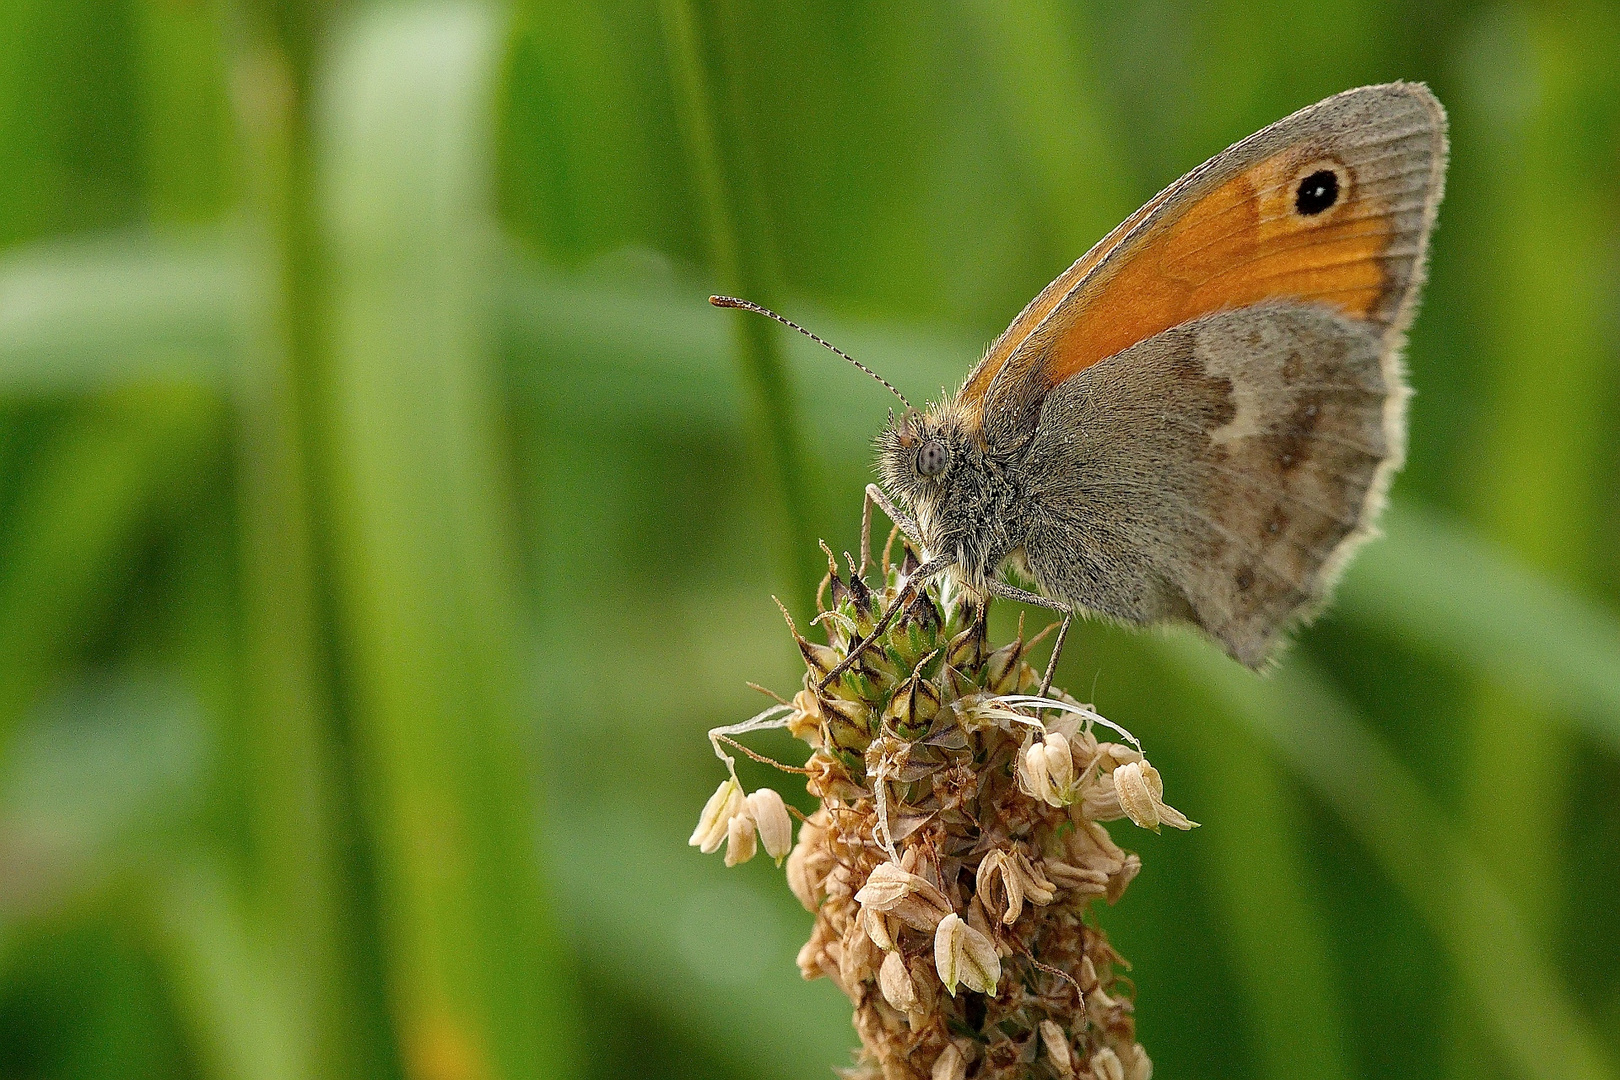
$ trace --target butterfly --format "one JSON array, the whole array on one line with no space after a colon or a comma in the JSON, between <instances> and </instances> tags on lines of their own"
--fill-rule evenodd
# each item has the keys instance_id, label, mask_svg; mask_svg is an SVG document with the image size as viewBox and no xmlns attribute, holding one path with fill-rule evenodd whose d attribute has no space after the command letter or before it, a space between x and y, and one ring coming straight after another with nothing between
<instances>
[{"instance_id":1,"label":"butterfly","mask_svg":"<svg viewBox=\"0 0 1620 1080\"><path fill-rule=\"evenodd\" d=\"M1420 291L1447 163L1446 113L1425 85L1399 82L1350 90L1307 107L1237 143L1169 186L1086 253L1036 297L989 348L958 391L923 410L908 407L878 435L878 484L868 485L863 538L874 503L895 522L924 558L875 629L823 681L824 688L851 666L932 576L949 571L973 592L1053 608L1063 619L1040 693L1045 694L1074 614L1085 611L1131 625L1190 623L1251 669L1264 668L1289 630L1319 610L1358 545L1368 539L1404 453L1408 395L1401 354ZM714 297L720 306L747 307L801 328L745 301ZM1028 592L1005 579L1009 566L1038 590Z\"/></svg>"}]
</instances>

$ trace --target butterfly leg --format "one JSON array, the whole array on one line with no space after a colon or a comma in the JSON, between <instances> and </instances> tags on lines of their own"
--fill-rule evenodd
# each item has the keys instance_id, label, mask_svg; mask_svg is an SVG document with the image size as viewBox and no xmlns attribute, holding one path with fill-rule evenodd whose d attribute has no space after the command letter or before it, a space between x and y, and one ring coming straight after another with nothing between
<instances>
[{"instance_id":1,"label":"butterfly leg","mask_svg":"<svg viewBox=\"0 0 1620 1080\"><path fill-rule=\"evenodd\" d=\"M855 645L844 659L820 681L818 688L824 690L834 681L852 666L871 645L886 632L897 616L914 601L924 583L935 575L953 565L953 560L947 557L940 557L925 563L912 574L893 603L889 607L871 633Z\"/></svg>"},{"instance_id":2,"label":"butterfly leg","mask_svg":"<svg viewBox=\"0 0 1620 1080\"><path fill-rule=\"evenodd\" d=\"M1044 698L1049 691L1066 636L1073 619L1073 610L1065 610L1056 640L1037 695Z\"/></svg>"},{"instance_id":3,"label":"butterfly leg","mask_svg":"<svg viewBox=\"0 0 1620 1080\"><path fill-rule=\"evenodd\" d=\"M877 484L868 484L866 488L862 519L859 574L863 577L870 562L870 532L873 504L877 505L918 549L922 549L917 524L890 499Z\"/></svg>"},{"instance_id":4,"label":"butterfly leg","mask_svg":"<svg viewBox=\"0 0 1620 1080\"><path fill-rule=\"evenodd\" d=\"M988 583L988 591L993 595L1057 611L1063 616L1056 641L1043 677L1038 696L1045 696L1050 687L1069 627L1073 618L1073 608L1067 605L1035 593L1020 589L993 577Z\"/></svg>"}]
</instances>

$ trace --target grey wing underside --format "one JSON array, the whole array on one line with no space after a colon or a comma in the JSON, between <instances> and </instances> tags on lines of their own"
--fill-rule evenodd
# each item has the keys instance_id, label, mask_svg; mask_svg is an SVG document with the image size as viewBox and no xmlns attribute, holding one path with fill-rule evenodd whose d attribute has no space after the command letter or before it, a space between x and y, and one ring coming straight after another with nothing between
<instances>
[{"instance_id":1,"label":"grey wing underside","mask_svg":"<svg viewBox=\"0 0 1620 1080\"><path fill-rule=\"evenodd\" d=\"M1033 511L1024 551L1030 569L1047 595L1132 624L1189 621L1219 641L1233 657L1252 667L1262 666L1287 628L1319 607L1356 544L1368 535L1403 451L1405 391L1397 350L1377 326L1344 317L1321 305L1275 301L1201 318L1163 332L1077 374L1049 393L1025 461Z\"/></svg>"}]
</instances>

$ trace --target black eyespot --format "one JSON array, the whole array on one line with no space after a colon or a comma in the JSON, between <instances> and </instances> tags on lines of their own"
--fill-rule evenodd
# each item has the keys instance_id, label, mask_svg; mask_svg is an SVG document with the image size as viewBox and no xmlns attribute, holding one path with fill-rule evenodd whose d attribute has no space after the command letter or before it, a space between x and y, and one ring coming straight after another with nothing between
<instances>
[{"instance_id":1,"label":"black eyespot","mask_svg":"<svg viewBox=\"0 0 1620 1080\"><path fill-rule=\"evenodd\" d=\"M1336 173L1331 170L1319 170L1301 180L1297 189L1295 202L1297 211L1302 215L1311 216L1321 213L1336 204L1339 193L1339 182Z\"/></svg>"},{"instance_id":2,"label":"black eyespot","mask_svg":"<svg viewBox=\"0 0 1620 1080\"><path fill-rule=\"evenodd\" d=\"M943 471L949 462L949 450L940 440L929 439L917 450L916 463L917 471L924 476L934 476Z\"/></svg>"}]
</instances>

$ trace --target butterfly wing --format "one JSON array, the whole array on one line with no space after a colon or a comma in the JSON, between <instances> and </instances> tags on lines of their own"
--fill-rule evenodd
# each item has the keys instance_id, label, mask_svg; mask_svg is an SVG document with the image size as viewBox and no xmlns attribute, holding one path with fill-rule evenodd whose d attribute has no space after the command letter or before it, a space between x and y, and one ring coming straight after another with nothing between
<instances>
[{"instance_id":1,"label":"butterfly wing","mask_svg":"<svg viewBox=\"0 0 1620 1080\"><path fill-rule=\"evenodd\" d=\"M1025 560L1046 593L1130 623L1189 620L1221 642L1236 660L1261 667L1286 625L1323 599L1356 540L1365 535L1401 454L1405 392L1375 329L1320 305L1275 301L1200 318L1168 330L1082 371L1050 393L1023 462L1031 509L1026 523Z\"/></svg>"},{"instance_id":2,"label":"butterfly wing","mask_svg":"<svg viewBox=\"0 0 1620 1080\"><path fill-rule=\"evenodd\" d=\"M991 385L1013 351L1073 290L1114 247L1176 190L1175 185L1160 194L1107 235L1037 295L997 339L969 375L956 398L978 420Z\"/></svg>"},{"instance_id":3,"label":"butterfly wing","mask_svg":"<svg viewBox=\"0 0 1620 1080\"><path fill-rule=\"evenodd\" d=\"M993 375L975 371L961 397L991 447L1022 446L1034 507L1025 559L1047 593L1134 623L1184 619L1203 627L1249 666L1262 665L1284 626L1322 601L1357 542L1366 536L1403 451L1405 397L1398 352L1416 298L1445 167L1445 120L1439 104L1421 85L1394 84L1346 92L1302 111L1232 147L1175 184L1072 271L1073 281L1002 355Z\"/></svg>"},{"instance_id":4,"label":"butterfly wing","mask_svg":"<svg viewBox=\"0 0 1620 1080\"><path fill-rule=\"evenodd\" d=\"M1441 195L1446 161L1445 114L1426 86L1398 83L1349 90L1295 113L1229 148L1165 190L1050 285L995 342L957 395L959 408L995 444L1025 435L1045 393L1084 368L1180 323L1209 313L1278 298L1319 301L1395 334L1406 326L1421 279L1428 236ZM1321 174L1330 174L1334 200L1320 210L1301 198L1301 183Z\"/></svg>"}]
</instances>

